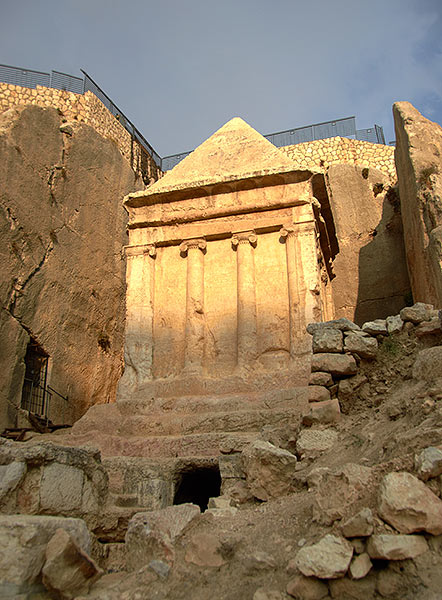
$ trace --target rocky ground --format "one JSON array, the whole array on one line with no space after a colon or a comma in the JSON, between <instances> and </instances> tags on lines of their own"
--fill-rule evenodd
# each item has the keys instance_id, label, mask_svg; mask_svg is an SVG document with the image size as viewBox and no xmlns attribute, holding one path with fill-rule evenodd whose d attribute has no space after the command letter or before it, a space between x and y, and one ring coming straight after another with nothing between
<instances>
[{"instance_id":1,"label":"rocky ground","mask_svg":"<svg viewBox=\"0 0 442 600\"><path fill-rule=\"evenodd\" d=\"M0 556L0 572L4 597L36 598L155 599L280 600L294 598L312 600L324 598L355 599L437 600L442 597L442 333L439 315L430 306L416 305L397 317L368 324L360 329L343 319L313 328L313 385L322 387L300 421L263 429L259 438L240 454L225 454L222 460L223 495L212 500L203 514L193 505L185 504L137 514L130 520L124 541L106 543L85 531L84 520L95 529L83 497L81 518L13 515L0 517L3 552ZM1 469L7 468L20 481L22 459L5 441ZM87 484L95 494L91 459L84 456L74 464L84 464L83 490ZM10 489L2 484L3 512L12 512ZM29 474L33 445L13 444L27 449ZM344 375L335 364L350 361ZM96 484L103 486L102 467ZM51 460L46 449L42 462ZM15 453L14 463L4 457ZM48 507L39 514L53 514Z\"/></svg>"}]
</instances>

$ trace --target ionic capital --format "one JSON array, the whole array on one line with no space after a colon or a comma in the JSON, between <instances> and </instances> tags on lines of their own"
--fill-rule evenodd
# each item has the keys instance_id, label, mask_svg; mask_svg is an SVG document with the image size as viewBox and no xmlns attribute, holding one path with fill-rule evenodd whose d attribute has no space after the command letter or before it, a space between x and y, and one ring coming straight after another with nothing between
<instances>
[{"instance_id":1,"label":"ionic capital","mask_svg":"<svg viewBox=\"0 0 442 600\"><path fill-rule=\"evenodd\" d=\"M257 236L254 230L250 231L233 233L231 242L234 249L235 249L241 244L249 244L253 247L256 247L257 243Z\"/></svg>"},{"instance_id":2,"label":"ionic capital","mask_svg":"<svg viewBox=\"0 0 442 600\"><path fill-rule=\"evenodd\" d=\"M294 237L296 234L295 228L283 226L280 230L280 236L285 240L290 237Z\"/></svg>"},{"instance_id":3,"label":"ionic capital","mask_svg":"<svg viewBox=\"0 0 442 600\"><path fill-rule=\"evenodd\" d=\"M207 246L206 238L196 238L194 239L184 240L180 245L179 249L181 254L186 255L190 249L198 249L205 253Z\"/></svg>"}]
</instances>

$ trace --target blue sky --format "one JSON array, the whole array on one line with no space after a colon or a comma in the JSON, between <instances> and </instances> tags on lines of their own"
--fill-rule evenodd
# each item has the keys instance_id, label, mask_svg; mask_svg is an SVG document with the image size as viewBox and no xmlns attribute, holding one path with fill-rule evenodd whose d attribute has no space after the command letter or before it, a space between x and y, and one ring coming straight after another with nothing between
<instances>
[{"instance_id":1,"label":"blue sky","mask_svg":"<svg viewBox=\"0 0 442 600\"><path fill-rule=\"evenodd\" d=\"M396 100L409 100L429 119L442 123L442 0L207 0L0 0L0 62L44 71L57 70L77 75L83 67L132 121L162 156L193 149L233 116L240 116L263 134L338 118L356 115L358 128L383 125L387 141L394 139L391 105Z\"/></svg>"}]
</instances>

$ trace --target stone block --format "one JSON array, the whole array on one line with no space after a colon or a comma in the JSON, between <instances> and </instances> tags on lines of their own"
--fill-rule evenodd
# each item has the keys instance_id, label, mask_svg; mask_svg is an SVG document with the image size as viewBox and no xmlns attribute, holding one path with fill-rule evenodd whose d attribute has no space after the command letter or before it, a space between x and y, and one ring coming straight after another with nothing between
<instances>
[{"instance_id":1,"label":"stone block","mask_svg":"<svg viewBox=\"0 0 442 600\"><path fill-rule=\"evenodd\" d=\"M330 400L330 390L324 386L314 385L310 385L308 389L309 398L309 402L319 402L323 401Z\"/></svg>"},{"instance_id":2,"label":"stone block","mask_svg":"<svg viewBox=\"0 0 442 600\"><path fill-rule=\"evenodd\" d=\"M45 552L47 544L58 528L64 529L84 552L90 552L90 536L85 522L81 519L45 516L23 515L0 515L0 596L8 590L17 592L29 589L38 584L40 573L45 561Z\"/></svg>"},{"instance_id":3,"label":"stone block","mask_svg":"<svg viewBox=\"0 0 442 600\"><path fill-rule=\"evenodd\" d=\"M323 329L318 329L313 333L312 348L314 353L328 352L333 353L341 353L343 349L343 334L340 330L332 328L321 328Z\"/></svg>"},{"instance_id":4,"label":"stone block","mask_svg":"<svg viewBox=\"0 0 442 600\"><path fill-rule=\"evenodd\" d=\"M348 319L344 317L343 318L322 322L317 322L311 323L307 325L307 332L312 335L317 331L325 329L337 329L344 332L346 331L359 330L360 327Z\"/></svg>"},{"instance_id":5,"label":"stone block","mask_svg":"<svg viewBox=\"0 0 442 600\"><path fill-rule=\"evenodd\" d=\"M6 498L9 493L16 489L24 478L27 470L25 462L14 461L7 465L0 465L0 503Z\"/></svg>"},{"instance_id":6,"label":"stone block","mask_svg":"<svg viewBox=\"0 0 442 600\"><path fill-rule=\"evenodd\" d=\"M345 354L323 353L319 353L312 356L312 371L314 372L318 371L327 372L337 377L342 377L354 375L357 373L357 367L355 359L350 355Z\"/></svg>"},{"instance_id":7,"label":"stone block","mask_svg":"<svg viewBox=\"0 0 442 600\"><path fill-rule=\"evenodd\" d=\"M416 557L428 550L428 546L427 542L423 536L413 535L400 535L380 534L378 535L372 535L369 539L367 545L367 551L371 559L394 560L402 560Z\"/></svg>"},{"instance_id":8,"label":"stone block","mask_svg":"<svg viewBox=\"0 0 442 600\"><path fill-rule=\"evenodd\" d=\"M434 535L440 535L442 531L442 501L421 481L409 473L405 472L393 472L384 476L379 489L378 512L382 519L394 527L401 533L407 534L421 531L425 531Z\"/></svg>"},{"instance_id":9,"label":"stone block","mask_svg":"<svg viewBox=\"0 0 442 600\"><path fill-rule=\"evenodd\" d=\"M65 514L70 511L80 510L82 506L83 481L84 475L82 471L76 467L68 465L56 463L52 463L44 467L42 475L40 491L40 501L41 509L45 511L49 511L55 514Z\"/></svg>"},{"instance_id":10,"label":"stone block","mask_svg":"<svg viewBox=\"0 0 442 600\"><path fill-rule=\"evenodd\" d=\"M385 319L375 319L377 320L367 322L363 324L362 329L364 332L368 333L373 336L382 335L387 335L388 333L386 321Z\"/></svg>"},{"instance_id":11,"label":"stone block","mask_svg":"<svg viewBox=\"0 0 442 600\"><path fill-rule=\"evenodd\" d=\"M351 353L356 354L361 358L366 359L371 359L375 358L377 353L378 347L378 343L376 339L372 337L363 337L357 334L351 334L345 337L344 350Z\"/></svg>"},{"instance_id":12,"label":"stone block","mask_svg":"<svg viewBox=\"0 0 442 600\"><path fill-rule=\"evenodd\" d=\"M180 537L189 525L200 516L200 510L198 506L191 504L182 504L154 511L137 513L132 518L129 523L125 538L126 547L127 567L129 571L140 569L152 560L162 560L168 563L173 563L175 556L174 544L176 539Z\"/></svg>"},{"instance_id":13,"label":"stone block","mask_svg":"<svg viewBox=\"0 0 442 600\"><path fill-rule=\"evenodd\" d=\"M393 334L394 333L398 333L402 330L404 323L400 316L401 315L396 315L392 316L388 316L386 319L387 331L389 335Z\"/></svg>"},{"instance_id":14,"label":"stone block","mask_svg":"<svg viewBox=\"0 0 442 600\"><path fill-rule=\"evenodd\" d=\"M91 557L78 546L64 529L57 529L47 545L45 553L45 563L42 570L42 579L46 588L64 600L69 600L88 592L90 585L100 577L102 573Z\"/></svg>"},{"instance_id":15,"label":"stone block","mask_svg":"<svg viewBox=\"0 0 442 600\"><path fill-rule=\"evenodd\" d=\"M299 435L296 444L296 450L300 455L315 456L323 452L330 450L338 442L338 433L332 429L326 429L322 430L318 429L308 429L306 430L302 430Z\"/></svg>"},{"instance_id":16,"label":"stone block","mask_svg":"<svg viewBox=\"0 0 442 600\"><path fill-rule=\"evenodd\" d=\"M316 424L329 424L336 423L340 420L341 416L339 401L335 398L327 401L309 403L309 410L303 415L302 420L303 425L308 426Z\"/></svg>"},{"instance_id":17,"label":"stone block","mask_svg":"<svg viewBox=\"0 0 442 600\"><path fill-rule=\"evenodd\" d=\"M361 553L360 555L353 557L349 569L349 574L352 579L361 579L367 575L373 566L370 557L367 553Z\"/></svg>"},{"instance_id":18,"label":"stone block","mask_svg":"<svg viewBox=\"0 0 442 600\"><path fill-rule=\"evenodd\" d=\"M298 575L289 581L286 588L287 594L288 594L296 599L303 600L320 600L323 598L328 597L328 588L325 583L313 577L306 577L302 575Z\"/></svg>"},{"instance_id":19,"label":"stone block","mask_svg":"<svg viewBox=\"0 0 442 600\"><path fill-rule=\"evenodd\" d=\"M341 527L341 531L346 538L361 537L370 536L373 532L374 525L373 524L373 516L372 512L369 508L365 508L346 521Z\"/></svg>"},{"instance_id":20,"label":"stone block","mask_svg":"<svg viewBox=\"0 0 442 600\"><path fill-rule=\"evenodd\" d=\"M310 374L309 385L314 386L329 386L333 384L333 379L330 373L322 372L314 372Z\"/></svg>"},{"instance_id":21,"label":"stone block","mask_svg":"<svg viewBox=\"0 0 442 600\"><path fill-rule=\"evenodd\" d=\"M419 477L421 480L426 481L431 478L437 477L442 474L442 449L435 447L426 447L421 453L415 457L415 467Z\"/></svg>"},{"instance_id":22,"label":"stone block","mask_svg":"<svg viewBox=\"0 0 442 600\"><path fill-rule=\"evenodd\" d=\"M296 565L303 575L307 577L317 577L321 579L333 579L343 577L347 571L353 554L353 548L347 540L328 534L315 544L311 546L305 546L298 552L295 559Z\"/></svg>"},{"instance_id":23,"label":"stone block","mask_svg":"<svg viewBox=\"0 0 442 600\"><path fill-rule=\"evenodd\" d=\"M255 497L261 500L267 500L289 494L294 488L294 477L297 461L296 456L286 450L279 448L268 442L257 440L243 451L243 463L247 482L252 493Z\"/></svg>"},{"instance_id":24,"label":"stone block","mask_svg":"<svg viewBox=\"0 0 442 600\"><path fill-rule=\"evenodd\" d=\"M413 323L418 324L424 321L429 321L433 316L437 316L435 313L433 305L420 302L416 302L413 306L403 308L400 312L400 317L404 322L408 321Z\"/></svg>"}]
</instances>

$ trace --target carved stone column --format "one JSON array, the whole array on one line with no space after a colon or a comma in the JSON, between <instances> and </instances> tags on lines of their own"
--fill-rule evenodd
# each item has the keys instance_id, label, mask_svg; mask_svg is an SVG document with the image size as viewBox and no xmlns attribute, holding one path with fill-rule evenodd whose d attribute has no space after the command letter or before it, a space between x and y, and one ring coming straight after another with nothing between
<instances>
[{"instance_id":1,"label":"carved stone column","mask_svg":"<svg viewBox=\"0 0 442 600\"><path fill-rule=\"evenodd\" d=\"M289 340L290 356L294 357L297 351L299 337L303 335L305 327L304 307L300 304L300 286L303 277L301 257L295 230L293 227L283 227L280 231L281 238L284 240L286 248L286 255L289 303Z\"/></svg>"},{"instance_id":2,"label":"carved stone column","mask_svg":"<svg viewBox=\"0 0 442 600\"><path fill-rule=\"evenodd\" d=\"M185 341L184 370L191 372L200 372L203 366L205 337L204 300L204 254L206 250L207 244L204 238L184 240L180 246L180 251L183 256L187 256L187 276Z\"/></svg>"},{"instance_id":3,"label":"carved stone column","mask_svg":"<svg viewBox=\"0 0 442 600\"><path fill-rule=\"evenodd\" d=\"M253 231L235 233L232 237L232 245L237 253L237 362L239 366L245 366L253 362L257 357L257 322L255 276L254 249L257 243L257 234Z\"/></svg>"},{"instance_id":4,"label":"carved stone column","mask_svg":"<svg viewBox=\"0 0 442 600\"><path fill-rule=\"evenodd\" d=\"M153 317L156 249L154 245L145 245L141 246L126 246L125 253L127 258L126 279L127 284L126 301L125 363L125 369L120 386L120 391L126 384L131 388L152 378L153 340Z\"/></svg>"}]
</instances>

